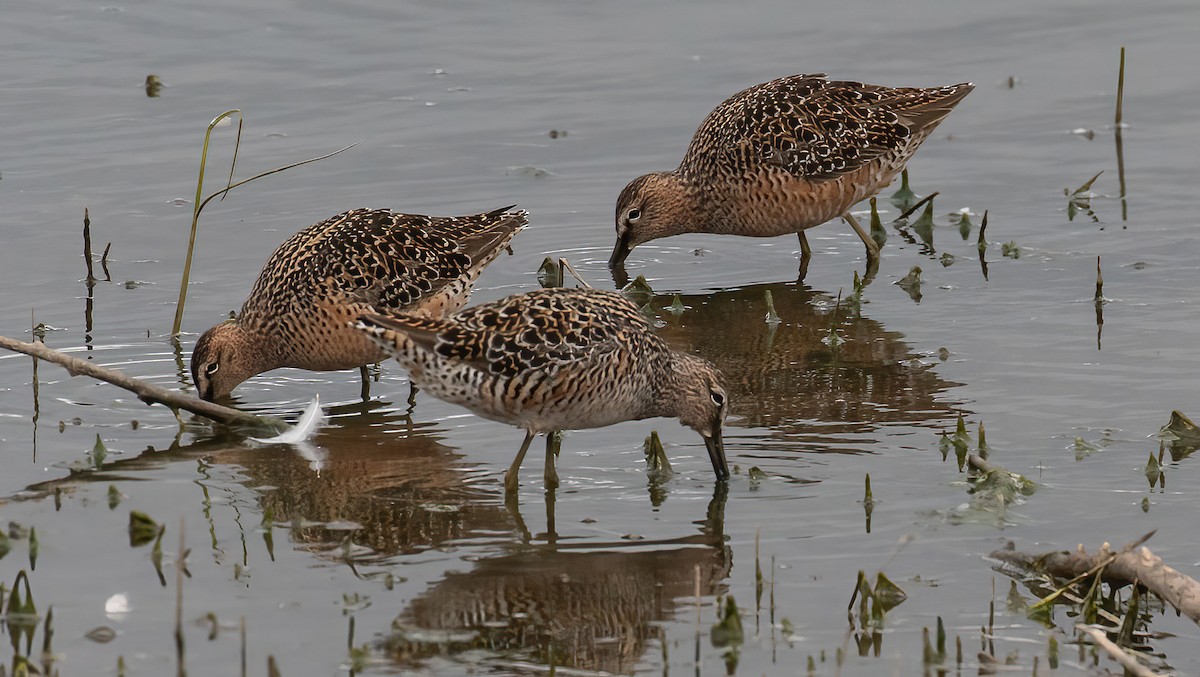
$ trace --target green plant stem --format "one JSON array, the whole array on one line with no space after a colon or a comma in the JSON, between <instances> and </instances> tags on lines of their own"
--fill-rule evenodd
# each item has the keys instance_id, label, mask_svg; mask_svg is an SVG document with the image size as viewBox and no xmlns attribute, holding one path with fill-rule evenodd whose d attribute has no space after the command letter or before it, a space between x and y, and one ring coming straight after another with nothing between
<instances>
[{"instance_id":1,"label":"green plant stem","mask_svg":"<svg viewBox=\"0 0 1200 677\"><path fill-rule=\"evenodd\" d=\"M1115 115L1115 126L1119 129L1122 122L1123 94L1125 75L1125 46L1122 46L1120 50L1119 70L1117 96Z\"/></svg>"},{"instance_id":2,"label":"green plant stem","mask_svg":"<svg viewBox=\"0 0 1200 677\"><path fill-rule=\"evenodd\" d=\"M242 124L241 111L237 109L231 109L219 115L210 122L206 131L202 148L199 177L194 202L194 209L180 290L171 335L176 337L180 331L196 237L198 221L203 193L203 183L206 166L207 153L213 129L222 121L236 114L239 118L239 141ZM233 166L236 162L236 145L235 143L234 160L231 164L231 171L230 178L232 178Z\"/></svg>"}]
</instances>

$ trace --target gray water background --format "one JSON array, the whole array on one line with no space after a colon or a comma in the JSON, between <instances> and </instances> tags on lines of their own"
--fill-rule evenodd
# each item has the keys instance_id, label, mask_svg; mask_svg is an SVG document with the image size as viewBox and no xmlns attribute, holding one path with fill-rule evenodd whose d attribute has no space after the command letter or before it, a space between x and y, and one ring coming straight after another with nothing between
<instances>
[{"instance_id":1,"label":"gray water background","mask_svg":"<svg viewBox=\"0 0 1200 677\"><path fill-rule=\"evenodd\" d=\"M819 342L864 253L851 230L833 222L808 233L816 253L804 286L795 286L796 241L683 236L637 248L629 272L648 276L663 308L677 291L692 308L677 319L661 312L664 336L716 359L736 385L727 452L742 472L731 480L718 535L705 525L714 485L699 438L669 421L636 422L567 436L551 529L536 457L527 462L519 501L528 536L504 507L499 482L521 433L420 395L409 426L404 371L386 364L370 405L357 404L357 375L278 371L239 388L241 407L294 416L316 392L335 405L333 426L314 441L329 454L319 476L293 448L255 448L195 425L179 436L175 417L118 389L39 364L36 412L30 358L0 354L0 522L35 527L40 550L30 578L40 611L52 605L61 674L102 674L124 657L132 675L173 672L174 557L182 521L190 557L183 598L189 674L234 674L239 660L238 619L245 617L251 675L273 654L284 675L345 673L350 619L373 672L524 672L516 661L549 662L531 650L387 650L395 621L407 628L437 626L437 611L514 591L576 630L586 648L554 661L583 670L690 672L696 623L693 579L702 570L702 670L725 672L723 651L708 642L718 594L735 596L748 632L737 670L744 674L794 674L809 655L830 675L835 650L849 649L841 674L914 674L921 666L921 630L942 617L972 663L996 584L996 655L1016 652L1026 673L1053 633L1066 646L1072 621L1060 611L1054 632L1003 608L1009 583L983 557L1008 538L1030 551L1124 542L1156 528L1151 546L1176 568L1197 576L1193 460L1167 466L1165 489L1149 490L1143 469L1172 408L1196 415L1197 238L1194 212L1200 7L1191 2L631 3L144 2L111 4L10 2L0 22L5 67L0 75L0 334L29 338L30 315L53 328L46 343L166 386L181 387L169 336L204 126L223 109L241 108L246 117L238 177L359 142L340 157L258 181L209 206L202 219L182 344L239 306L269 251L294 230L351 207L371 206L434 214L469 213L515 203L531 211L531 226L479 281L476 301L534 288L543 256L566 256L593 282L606 285L614 198L630 177L677 163L696 124L720 99L745 86L784 74L816 71L890 85L937 85L971 80L978 86L909 163L916 192L939 191L934 255L891 232L878 279L864 291L863 320L846 325L840 363ZM1001 513L972 508L963 475L937 449L958 414L986 428L993 461L1039 482L1038 493ZM858 570L884 571L909 594L889 615L878 657L847 645L845 608ZM1169 613L1154 620L1154 647L1182 674L1200 674L1196 626ZM147 547L130 548L125 531L131 509L165 523L166 587L159 584ZM111 241L110 281L95 286L89 334L80 227L87 206L96 251ZM1129 46L1123 143L1127 199L1122 206L1112 127L1119 46ZM658 428L677 472L653 497L642 461L642 439ZM1092 205L1101 222L1067 217L1065 194L1101 170ZM216 189L233 145L231 127L215 137L209 187ZM565 575L596 610L572 615L555 591ZM776 609L755 613L755 542ZM0 561L0 583L29 568L26 540ZM925 270L920 304L892 284L916 264ZM1093 294L1097 256L1102 256L1106 303L1099 342ZM987 279L974 244L982 211L989 210ZM761 287L772 289L783 324L769 338ZM83 471L98 434L110 451L103 472ZM964 242L946 214L971 209L975 229ZM868 472L877 502L867 532L861 500ZM612 611L649 594L662 597L650 610ZM124 593L130 612L106 615L105 600ZM83 637L102 624L118 631L106 645ZM143 93L147 73L167 83L157 99ZM1075 648L1064 649L1062 671L1082 671ZM224 627L213 641L202 618L211 611ZM345 564L345 536L353 534L355 571ZM115 510L106 505L110 484L126 497ZM1076 459L1076 437L1100 449ZM1002 257L1000 243L1020 246L1020 259Z\"/></svg>"}]
</instances>

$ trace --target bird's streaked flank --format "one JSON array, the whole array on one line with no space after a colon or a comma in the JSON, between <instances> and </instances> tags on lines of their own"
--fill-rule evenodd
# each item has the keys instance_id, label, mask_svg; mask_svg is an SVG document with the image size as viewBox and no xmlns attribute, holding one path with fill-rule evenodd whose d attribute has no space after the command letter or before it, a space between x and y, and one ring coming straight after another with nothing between
<instances>
[{"instance_id":1,"label":"bird's streaked flank","mask_svg":"<svg viewBox=\"0 0 1200 677\"><path fill-rule=\"evenodd\" d=\"M515 425L527 431L523 443L504 480L507 491L516 491L520 466L535 434L548 434L545 477L548 490L557 485L550 433L561 430L601 427L624 421L669 416L702 434L717 479L724 481L729 475L721 429L729 405L719 372L705 359L673 350L657 335L637 306L617 292L593 289L549 288L511 296L438 319L405 314L365 314L355 326L399 360L422 391L466 407L483 417Z\"/></svg>"}]
</instances>

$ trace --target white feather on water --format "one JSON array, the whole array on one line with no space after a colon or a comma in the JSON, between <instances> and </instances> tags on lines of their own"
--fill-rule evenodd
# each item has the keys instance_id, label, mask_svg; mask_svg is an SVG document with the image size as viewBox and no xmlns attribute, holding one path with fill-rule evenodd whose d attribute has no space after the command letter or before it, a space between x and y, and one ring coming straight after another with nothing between
<instances>
[{"instance_id":1,"label":"white feather on water","mask_svg":"<svg viewBox=\"0 0 1200 677\"><path fill-rule=\"evenodd\" d=\"M295 425L275 436L268 438L249 438L253 441L262 444L288 444L293 445L298 454L304 459L309 461L310 468L319 474L322 469L327 451L311 443L311 439L325 422L326 418L320 404L319 395L315 395L300 417Z\"/></svg>"},{"instance_id":2,"label":"white feather on water","mask_svg":"<svg viewBox=\"0 0 1200 677\"><path fill-rule=\"evenodd\" d=\"M320 404L319 395L315 395L313 399L303 412L296 424L278 435L268 438L262 438L250 437L253 441L264 444L296 444L310 440L325 421L325 416Z\"/></svg>"}]
</instances>

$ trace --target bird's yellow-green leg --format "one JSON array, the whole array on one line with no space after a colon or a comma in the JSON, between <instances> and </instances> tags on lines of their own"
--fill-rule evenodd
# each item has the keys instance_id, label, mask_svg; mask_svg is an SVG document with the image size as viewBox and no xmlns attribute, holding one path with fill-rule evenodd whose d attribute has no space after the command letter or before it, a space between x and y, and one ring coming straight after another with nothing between
<instances>
[{"instance_id":1,"label":"bird's yellow-green leg","mask_svg":"<svg viewBox=\"0 0 1200 677\"><path fill-rule=\"evenodd\" d=\"M505 475L505 491L511 493L517 491L519 484L519 470L524 458L533 439L535 433L527 431L523 442L513 462Z\"/></svg>"},{"instance_id":2,"label":"bird's yellow-green leg","mask_svg":"<svg viewBox=\"0 0 1200 677\"><path fill-rule=\"evenodd\" d=\"M812 251L803 229L797 233L801 250L801 257L799 273L799 280L803 281L806 276L810 259L812 255Z\"/></svg>"},{"instance_id":3,"label":"bird's yellow-green leg","mask_svg":"<svg viewBox=\"0 0 1200 677\"><path fill-rule=\"evenodd\" d=\"M561 444L562 436L561 431L552 431L546 435L546 455L544 471L544 482L546 491L551 491L555 489L559 486L559 478L556 469L556 459L561 449Z\"/></svg>"}]
</instances>

